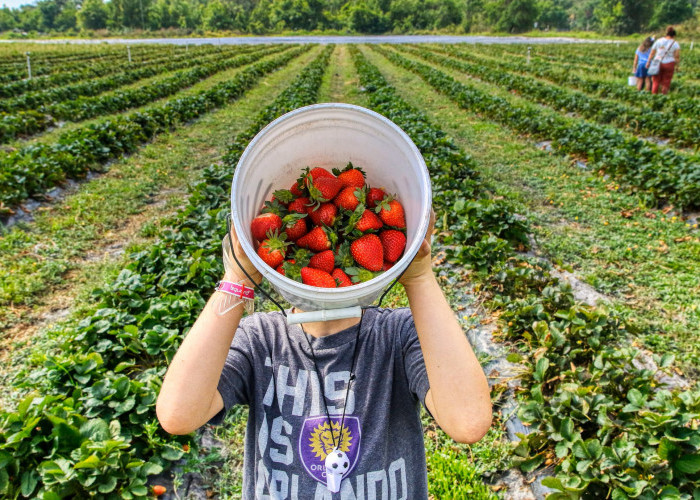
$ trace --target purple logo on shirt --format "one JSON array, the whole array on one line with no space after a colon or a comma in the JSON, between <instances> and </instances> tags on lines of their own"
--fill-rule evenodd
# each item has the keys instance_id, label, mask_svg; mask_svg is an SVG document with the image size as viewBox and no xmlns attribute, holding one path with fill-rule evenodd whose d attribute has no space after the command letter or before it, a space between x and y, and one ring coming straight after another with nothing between
<instances>
[{"instance_id":1,"label":"purple logo on shirt","mask_svg":"<svg viewBox=\"0 0 700 500\"><path fill-rule=\"evenodd\" d=\"M299 440L299 455L306 470L310 476L321 483L326 484L325 466L324 465L326 457L334 448L334 441L337 443L340 436L339 449L347 454L350 464L346 477L354 469L359 457L361 434L359 418L351 416L346 416L343 423L342 436L341 435L341 416L332 416L330 425L326 416L306 418L301 430Z\"/></svg>"}]
</instances>

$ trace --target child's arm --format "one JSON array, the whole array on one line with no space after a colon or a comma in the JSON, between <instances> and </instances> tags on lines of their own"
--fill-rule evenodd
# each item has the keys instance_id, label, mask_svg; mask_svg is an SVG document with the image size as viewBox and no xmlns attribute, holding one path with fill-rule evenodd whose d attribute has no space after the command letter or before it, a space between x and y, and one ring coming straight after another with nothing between
<instances>
[{"instance_id":1,"label":"child's arm","mask_svg":"<svg viewBox=\"0 0 700 500\"><path fill-rule=\"evenodd\" d=\"M215 295L223 292L215 292L186 336L169 366L156 403L156 411L158 419L164 429L171 434L187 434L199 428L207 422L223 408L223 400L217 389L218 383L235 333L243 312L243 305L237 307L223 315L218 315L214 309ZM262 277L245 255L232 228L232 241L237 257L248 273L259 283ZM225 275L225 281L238 282L243 280L244 275L239 268ZM253 286L246 278L245 285Z\"/></svg>"},{"instance_id":2,"label":"child's arm","mask_svg":"<svg viewBox=\"0 0 700 500\"><path fill-rule=\"evenodd\" d=\"M432 269L430 250L430 237L434 220L433 214L427 237L414 260L400 280L406 290L425 363L430 387L424 402L440 427L457 442L474 443L483 437L491 425L492 413L489 387L482 369L465 335L438 284Z\"/></svg>"},{"instance_id":3,"label":"child's arm","mask_svg":"<svg viewBox=\"0 0 700 500\"><path fill-rule=\"evenodd\" d=\"M656 55L656 49L652 49L647 60L647 62L645 66L647 68L649 68L651 62L652 62Z\"/></svg>"}]
</instances>

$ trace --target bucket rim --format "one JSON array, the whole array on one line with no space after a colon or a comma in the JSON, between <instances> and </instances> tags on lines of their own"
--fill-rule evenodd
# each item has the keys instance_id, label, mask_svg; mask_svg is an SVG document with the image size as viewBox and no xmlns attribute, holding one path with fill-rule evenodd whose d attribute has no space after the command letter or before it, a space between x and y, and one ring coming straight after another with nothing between
<instances>
[{"instance_id":1,"label":"bucket rim","mask_svg":"<svg viewBox=\"0 0 700 500\"><path fill-rule=\"evenodd\" d=\"M245 234L246 230L243 226L235 206L234 195L239 183L241 167L268 132L283 123L295 118L299 115L329 110L340 110L363 114L381 122L397 134L409 147L412 155L420 167L421 175L418 180L422 185L425 194L427 208L418 222L416 235L420 235L406 249L403 256L388 270L368 281L341 288L319 288L293 280L279 273L264 263L246 237L238 236L241 246L255 268L274 286L280 282L292 287L295 294L299 294L308 299L313 299L315 294L321 292L325 295L324 302L329 302L359 298L375 290L380 281L384 282L382 286L386 286L396 279L408 267L420 248L426 235L430 220L430 212L432 208L432 188L428 168L420 151L407 133L391 120L377 112L361 106L345 103L318 103L298 108L280 116L261 129L248 144L237 163L232 183L231 196L231 217L237 235Z\"/></svg>"}]
</instances>

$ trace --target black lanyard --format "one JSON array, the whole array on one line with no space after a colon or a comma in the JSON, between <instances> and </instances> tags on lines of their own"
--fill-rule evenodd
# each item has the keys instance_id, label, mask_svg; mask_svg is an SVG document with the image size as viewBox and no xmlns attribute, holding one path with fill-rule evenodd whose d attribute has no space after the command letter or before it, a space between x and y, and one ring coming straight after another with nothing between
<instances>
[{"instance_id":1,"label":"black lanyard","mask_svg":"<svg viewBox=\"0 0 700 500\"><path fill-rule=\"evenodd\" d=\"M324 408L330 429L331 439L335 448L340 449L341 444L348 397L351 385L355 379L355 368L358 352L359 338L365 311L363 308L355 339L355 344L351 361L350 374L347 385L339 431L338 442L336 443L331 419L326 401L325 388L321 372L318 367L317 360L309 336L304 330L300 323L300 326L309 346L311 353L315 371L319 379L320 389Z\"/></svg>"}]
</instances>

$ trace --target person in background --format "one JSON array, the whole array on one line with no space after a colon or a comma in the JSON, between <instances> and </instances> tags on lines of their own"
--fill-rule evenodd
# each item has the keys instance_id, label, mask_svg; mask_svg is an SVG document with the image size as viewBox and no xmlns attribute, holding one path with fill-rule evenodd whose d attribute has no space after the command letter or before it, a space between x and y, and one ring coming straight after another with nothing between
<instances>
[{"instance_id":1,"label":"person in background","mask_svg":"<svg viewBox=\"0 0 700 500\"><path fill-rule=\"evenodd\" d=\"M667 94L669 91L674 72L680 63L680 47L678 43L675 39L676 35L676 30L670 25L666 31L666 35L654 42L646 67L648 69L651 62L654 58L659 57L661 61L660 68L658 74L652 77L652 94L658 94L659 85L663 94Z\"/></svg>"},{"instance_id":2,"label":"person in background","mask_svg":"<svg viewBox=\"0 0 700 500\"><path fill-rule=\"evenodd\" d=\"M650 76L647 73L647 68L646 64L648 60L654 40L652 37L647 37L637 49L636 48L633 66L633 73L637 80L637 90L641 91L644 89L651 90L652 81Z\"/></svg>"}]
</instances>

